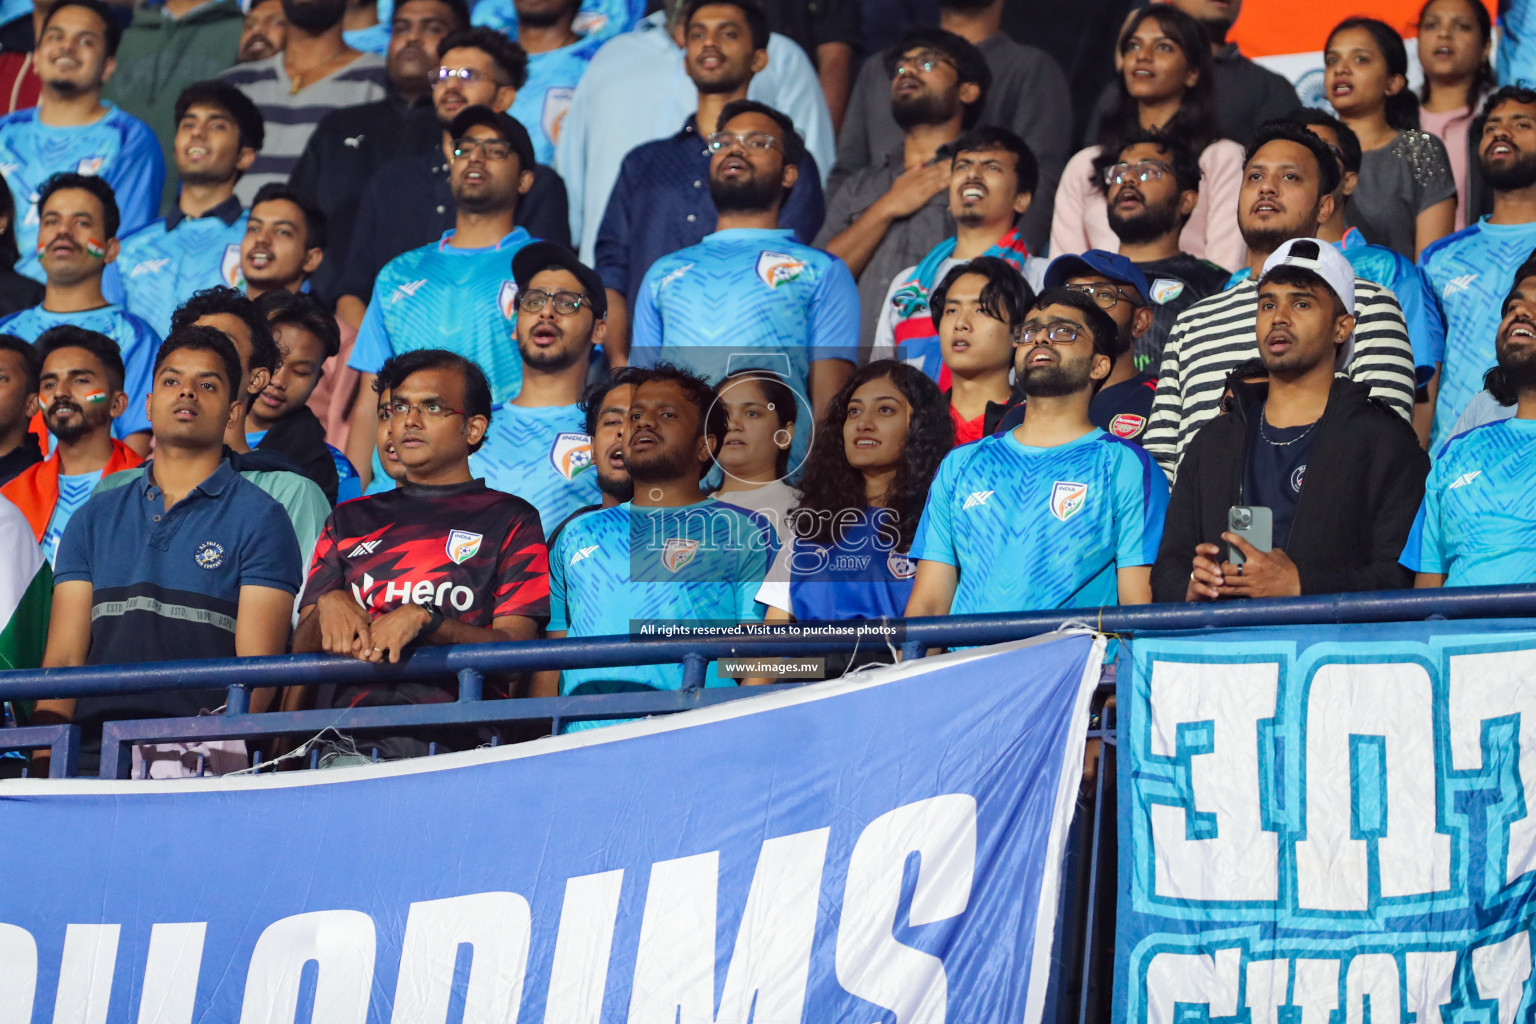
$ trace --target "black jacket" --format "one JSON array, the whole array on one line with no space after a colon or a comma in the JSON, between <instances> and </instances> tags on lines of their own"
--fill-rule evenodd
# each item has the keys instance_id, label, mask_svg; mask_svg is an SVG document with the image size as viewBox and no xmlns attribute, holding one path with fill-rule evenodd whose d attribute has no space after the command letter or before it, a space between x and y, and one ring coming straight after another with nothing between
<instances>
[{"instance_id":1,"label":"black jacket","mask_svg":"<svg viewBox=\"0 0 1536 1024\"><path fill-rule=\"evenodd\" d=\"M338 473L332 456L326 445L323 425L307 406L301 405L273 424L256 448L260 452L281 455L289 461L295 471L315 482L325 494L332 506L336 505L339 482Z\"/></svg>"},{"instance_id":2,"label":"black jacket","mask_svg":"<svg viewBox=\"0 0 1536 1024\"><path fill-rule=\"evenodd\" d=\"M1414 574L1398 563L1422 498L1430 462L1410 427L1396 414L1370 398L1367 386L1336 377L1313 444L1285 553L1297 564L1303 595L1405 588L1412 585ZM1240 384L1234 390L1233 410L1207 423L1192 440L1179 466L1152 575L1153 601L1184 601L1197 543L1213 543L1227 549L1220 536L1226 530L1229 507L1242 504L1248 454L1262 405L1265 387Z\"/></svg>"}]
</instances>

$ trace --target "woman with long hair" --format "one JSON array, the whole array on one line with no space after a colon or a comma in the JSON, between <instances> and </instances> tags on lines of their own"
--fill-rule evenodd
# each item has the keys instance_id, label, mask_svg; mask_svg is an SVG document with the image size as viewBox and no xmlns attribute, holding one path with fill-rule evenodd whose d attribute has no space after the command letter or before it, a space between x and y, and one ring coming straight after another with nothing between
<instances>
[{"instance_id":1,"label":"woman with long hair","mask_svg":"<svg viewBox=\"0 0 1536 1024\"><path fill-rule=\"evenodd\" d=\"M877 360L857 369L830 402L813 440L799 503L789 517L794 538L781 552L778 565L758 593L758 602L767 606L767 622L901 618L910 593L916 564L906 556L918 527L932 479L954 440L947 401L936 385L918 369L896 360ZM889 661L887 649L877 644L868 654Z\"/></svg>"},{"instance_id":2,"label":"woman with long hair","mask_svg":"<svg viewBox=\"0 0 1536 1024\"><path fill-rule=\"evenodd\" d=\"M1489 59L1492 39L1492 23L1487 9L1479 0L1428 0L1419 13L1418 56L1425 77L1421 92L1420 128L1438 137L1446 147L1457 188L1458 201L1454 227L1459 231L1479 214L1470 209L1468 185L1477 148L1469 138L1472 123L1485 96L1498 84Z\"/></svg>"},{"instance_id":3,"label":"woman with long hair","mask_svg":"<svg viewBox=\"0 0 1536 1024\"><path fill-rule=\"evenodd\" d=\"M1202 174L1199 200L1180 234L1180 250L1235 271L1246 264L1247 255L1236 220L1244 151L1238 143L1220 138L1215 113L1213 60L1205 32L1198 22L1172 5L1154 4L1141 9L1128 20L1120 36L1119 50L1122 60L1116 102L1098 123L1097 144L1076 153L1065 167L1055 199L1050 255L1076 254L1095 248L1117 252L1120 240L1111 226L1107 197L1126 176L1157 171L1117 166L1126 138L1144 130L1157 130L1197 155Z\"/></svg>"},{"instance_id":4,"label":"woman with long hair","mask_svg":"<svg viewBox=\"0 0 1536 1024\"><path fill-rule=\"evenodd\" d=\"M715 389L716 399L724 409L727 429L715 459L722 472L722 484L712 497L761 514L770 520L782 541L789 538L785 525L789 511L800 495L788 484L790 449L795 435L797 412L795 393L779 375L766 370L748 369L734 372L722 379Z\"/></svg>"},{"instance_id":5,"label":"woman with long hair","mask_svg":"<svg viewBox=\"0 0 1536 1024\"><path fill-rule=\"evenodd\" d=\"M16 272L14 268L19 259L19 252L16 238L14 201L9 188L0 187L0 239L0 316L7 316L42 302L45 290L42 284Z\"/></svg>"},{"instance_id":6,"label":"woman with long hair","mask_svg":"<svg viewBox=\"0 0 1536 1024\"><path fill-rule=\"evenodd\" d=\"M1356 17L1343 20L1329 36L1324 53L1326 95L1340 119L1356 133L1363 151L1361 172L1345 216L1347 226L1359 228L1367 241L1391 248L1411 259L1417 259L1425 247L1454 230L1457 187L1444 143L1420 128L1418 100L1407 86L1408 59L1402 38L1388 25L1376 19Z\"/></svg>"}]
</instances>

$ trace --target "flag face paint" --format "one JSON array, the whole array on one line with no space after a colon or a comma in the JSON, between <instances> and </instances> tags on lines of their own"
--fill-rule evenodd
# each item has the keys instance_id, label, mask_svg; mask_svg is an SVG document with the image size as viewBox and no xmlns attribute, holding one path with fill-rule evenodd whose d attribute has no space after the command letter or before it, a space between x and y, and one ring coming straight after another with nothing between
<instances>
[{"instance_id":1,"label":"flag face paint","mask_svg":"<svg viewBox=\"0 0 1536 1024\"><path fill-rule=\"evenodd\" d=\"M108 399L105 390L98 389L86 393L83 398L86 404L99 404L103 403Z\"/></svg>"},{"instance_id":2,"label":"flag face paint","mask_svg":"<svg viewBox=\"0 0 1536 1024\"><path fill-rule=\"evenodd\" d=\"M106 243L93 238L87 237L85 244L86 252L93 257L100 259L104 259L106 251Z\"/></svg>"}]
</instances>

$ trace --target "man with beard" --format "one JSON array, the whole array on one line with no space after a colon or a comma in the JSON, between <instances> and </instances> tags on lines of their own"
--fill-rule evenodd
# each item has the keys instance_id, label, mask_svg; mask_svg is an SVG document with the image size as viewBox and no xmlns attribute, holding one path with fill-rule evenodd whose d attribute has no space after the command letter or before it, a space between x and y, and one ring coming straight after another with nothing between
<instances>
[{"instance_id":1,"label":"man with beard","mask_svg":"<svg viewBox=\"0 0 1536 1024\"><path fill-rule=\"evenodd\" d=\"M1531 555L1531 538L1536 535L1536 260L1528 260L1515 273L1515 283L1504 303L1496 347L1496 366L1485 375L1486 388L1513 416L1453 437L1438 455L1425 486L1424 498L1400 561L1416 573L1416 587L1536 584L1536 564Z\"/></svg>"},{"instance_id":2,"label":"man with beard","mask_svg":"<svg viewBox=\"0 0 1536 1024\"><path fill-rule=\"evenodd\" d=\"M141 464L142 456L112 436L112 421L126 410L130 397L123 392L124 368L117 344L103 334L71 325L61 325L44 332L35 343L42 360L39 393L43 424L57 441L49 459L31 466L1 488L0 493L23 511L50 564L54 561L58 543L72 514L85 503L103 476Z\"/></svg>"},{"instance_id":3,"label":"man with beard","mask_svg":"<svg viewBox=\"0 0 1536 1024\"><path fill-rule=\"evenodd\" d=\"M233 192L237 181L263 148L264 126L260 112L242 92L225 82L214 80L195 83L183 91L176 101L173 155L181 186L171 213L124 238L118 264L127 307L163 336L169 332L172 311L198 290L220 284L235 285L240 267L240 242L246 231L245 212Z\"/></svg>"},{"instance_id":4,"label":"man with beard","mask_svg":"<svg viewBox=\"0 0 1536 1024\"><path fill-rule=\"evenodd\" d=\"M1493 192L1493 213L1429 246L1418 262L1438 299L1445 318L1446 338L1430 448L1434 452L1453 434L1453 427L1481 388L1483 374L1493 366L1502 299L1513 282L1513 268L1521 265L1536 247L1536 91L1519 85L1499 89L1487 99L1480 117L1478 160L1482 175ZM1499 418L1493 409L1485 417Z\"/></svg>"},{"instance_id":5,"label":"man with beard","mask_svg":"<svg viewBox=\"0 0 1536 1024\"><path fill-rule=\"evenodd\" d=\"M1181 251L1178 239L1198 200L1201 171L1196 157L1182 144L1159 132L1141 132L1129 137L1109 171L1114 175L1107 187L1107 219L1119 242L1118 253L1133 262L1148 282L1152 326L1136 340L1134 358L1137 370L1156 374L1167 335L1179 315L1191 305L1222 290L1231 276L1227 270Z\"/></svg>"},{"instance_id":6,"label":"man with beard","mask_svg":"<svg viewBox=\"0 0 1536 1024\"><path fill-rule=\"evenodd\" d=\"M45 276L38 257L39 196L43 182L56 172L73 171L103 179L114 192L123 230L133 232L159 213L165 169L160 143L147 125L101 98L103 87L117 69L115 55L121 32L112 10L99 0L60 0L49 10L35 55L43 89L38 106L0 118L0 166L13 197L15 213L13 228L21 258L14 270L40 281Z\"/></svg>"},{"instance_id":7,"label":"man with beard","mask_svg":"<svg viewBox=\"0 0 1536 1024\"><path fill-rule=\"evenodd\" d=\"M895 276L878 314L871 359L896 358L918 367L943 388L951 386L946 365L942 360L937 325L939 310L929 306L930 291L956 266L984 255L1004 260L1037 285L1048 261L1032 256L1018 226L1022 215L1032 206L1039 173L1034 155L1020 137L1004 129L984 126L963 134L950 148L953 153L947 187L949 208L957 234L938 243L923 259Z\"/></svg>"},{"instance_id":8,"label":"man with beard","mask_svg":"<svg viewBox=\"0 0 1536 1024\"><path fill-rule=\"evenodd\" d=\"M1115 322L1086 294L1058 287L1036 297L1016 336L1027 411L1020 426L956 449L939 465L911 551L918 564L907 616L985 613L1146 603L1151 599L1149 572L1161 533L1168 488L1154 462L1138 447L1095 427L1089 417L1090 403L1112 369L1117 332Z\"/></svg>"},{"instance_id":9,"label":"man with beard","mask_svg":"<svg viewBox=\"0 0 1536 1024\"><path fill-rule=\"evenodd\" d=\"M452 184L454 135L448 130L456 115L477 104L502 113L510 108L527 76L527 55L499 32L480 27L454 32L440 41L438 62L433 70L432 109L410 110L400 130L399 158L384 164L368 181L357 204L348 250L338 252L339 278L324 278L319 286L339 295L337 314L350 323L361 324L378 273L392 258L436 240L454 227L457 210ZM533 172L532 183L517 206L515 223L537 238L564 243L570 238L565 186L551 168L536 163L522 168ZM357 180L327 175L322 190L357 191Z\"/></svg>"},{"instance_id":10,"label":"man with beard","mask_svg":"<svg viewBox=\"0 0 1536 1024\"><path fill-rule=\"evenodd\" d=\"M507 342L516 313L516 283L507 278L510 258L535 239L515 224L515 211L533 179L532 147L526 132L517 121L488 107L476 106L462 111L449 126L454 139L452 185L457 208L455 227L439 240L393 259L380 271L348 365L363 374L359 396L372 394L374 376L387 359L415 349L445 346L476 363L487 374L495 403L517 396L522 384L522 360ZM363 467L371 465L371 429L376 409L362 396L354 403L347 455L368 481L371 476Z\"/></svg>"},{"instance_id":11,"label":"man with beard","mask_svg":"<svg viewBox=\"0 0 1536 1024\"><path fill-rule=\"evenodd\" d=\"M624 439L624 460L633 483L633 500L580 516L567 524L550 556L550 637L585 637L628 633L639 623L673 620L761 621L765 610L754 598L777 554L778 537L766 517L704 495L699 487L726 432L726 411L704 379L664 363L644 373L635 384ZM535 674L535 696L680 689L684 680L681 664L580 669ZM733 685L710 665L705 686Z\"/></svg>"},{"instance_id":12,"label":"man with beard","mask_svg":"<svg viewBox=\"0 0 1536 1024\"><path fill-rule=\"evenodd\" d=\"M602 344L606 329L606 301L600 278L561 245L535 242L519 251L512 262L519 309L514 334L522 362L522 385L517 397L495 408L482 448L471 458L471 470L493 489L518 494L537 508L546 535L580 507L598 499L601 490L593 463L593 445L579 405L594 347Z\"/></svg>"},{"instance_id":13,"label":"man with beard","mask_svg":"<svg viewBox=\"0 0 1536 1024\"><path fill-rule=\"evenodd\" d=\"M1256 337L1268 384L1231 380L1231 409L1203 426L1186 451L1172 494L1152 579L1153 599L1161 602L1280 597L1403 588L1411 574L1398 562L1423 493L1429 461L1406 422L1374 401L1365 386L1337 374L1349 362L1356 335L1356 274L1342 253L1320 238L1296 238L1283 243L1267 257L1257 289ZM1238 507L1250 508L1252 518L1267 512L1273 526L1267 550L1234 531Z\"/></svg>"},{"instance_id":14,"label":"man with beard","mask_svg":"<svg viewBox=\"0 0 1536 1024\"><path fill-rule=\"evenodd\" d=\"M608 347L624 351L628 341L629 321L644 274L659 257L699 242L716 227L717 212L704 185L709 176L710 153L702 142L718 128L720 113L730 102L747 98L751 83L768 62L768 22L754 0L689 4L685 9L685 70L697 92L697 107L676 134L638 146L624 158L597 235L594 266L607 285L610 313ZM820 228L825 211L817 164L807 150L799 165L799 174L781 213L780 223L795 230L797 239L810 245Z\"/></svg>"},{"instance_id":15,"label":"man with beard","mask_svg":"<svg viewBox=\"0 0 1536 1024\"><path fill-rule=\"evenodd\" d=\"M830 196L828 212L816 245L841 258L857 278L862 309L860 339L873 336L882 302L898 272L919 260L954 230L946 188L951 178L950 145L979 118L991 78L988 65L976 47L959 36L941 29L916 29L885 55L892 113L903 133L901 141L865 167L847 177Z\"/></svg>"},{"instance_id":16,"label":"man with beard","mask_svg":"<svg viewBox=\"0 0 1536 1024\"><path fill-rule=\"evenodd\" d=\"M1251 356L1258 281L1265 260L1291 238L1313 237L1319 225L1331 218L1341 165L1321 138L1294 122L1278 121L1262 126L1246 154L1238 214L1239 227L1249 252L1250 269L1226 290L1194 304L1177 319L1164 348L1150 420L1142 443L1172 480L1183 451L1201 427L1218 413L1229 373ZM1414 360L1400 306L1391 292L1357 276L1353 291L1357 319L1351 358L1340 371L1370 388L1371 395L1411 422L1415 388Z\"/></svg>"},{"instance_id":17,"label":"man with beard","mask_svg":"<svg viewBox=\"0 0 1536 1024\"><path fill-rule=\"evenodd\" d=\"M631 358L635 365L650 365L662 359L689 369L715 384L736 369L759 368L779 373L818 419L857 362L858 293L847 267L838 258L795 241L792 230L779 228L779 215L786 196L796 183L803 144L788 116L751 100L739 100L721 110L720 129L707 139L711 154L709 189L718 214L717 230L697 244L657 260L643 279L637 300ZM791 466L797 465L806 444L801 434L791 451Z\"/></svg>"},{"instance_id":18,"label":"man with beard","mask_svg":"<svg viewBox=\"0 0 1536 1024\"><path fill-rule=\"evenodd\" d=\"M624 367L611 371L606 377L588 385L578 405L585 417L585 432L592 440L592 456L597 485L601 493L600 503L582 507L574 511L549 534L548 542L552 551L566 526L581 515L630 501L633 496L633 485L624 462L623 437L635 383L649 371L636 367Z\"/></svg>"},{"instance_id":19,"label":"man with beard","mask_svg":"<svg viewBox=\"0 0 1536 1024\"><path fill-rule=\"evenodd\" d=\"M219 76L242 90L257 105L268 127L265 149L237 185L237 193L245 204L251 202L262 184L287 181L318 122L334 109L381 100L386 94L386 64L382 57L353 49L343 40L343 17L347 0L283 0L282 7L287 26L285 50L265 59L236 65Z\"/></svg>"},{"instance_id":20,"label":"man with beard","mask_svg":"<svg viewBox=\"0 0 1536 1024\"><path fill-rule=\"evenodd\" d=\"M66 324L105 334L115 342L126 370L125 382L119 387L129 398L112 423L112 434L143 455L149 450L149 425L143 399L150 391L153 359L161 338L147 322L104 297L102 285L106 268L118 257L118 211L110 186L100 177L66 173L54 175L43 183L38 202L41 215L39 246L47 283L42 303L0 320L0 331L33 341L55 325Z\"/></svg>"},{"instance_id":21,"label":"man with beard","mask_svg":"<svg viewBox=\"0 0 1536 1024\"><path fill-rule=\"evenodd\" d=\"M281 0L256 0L250 5L243 21L236 62L243 64L264 60L284 51L286 45L287 24L283 11Z\"/></svg>"}]
</instances>

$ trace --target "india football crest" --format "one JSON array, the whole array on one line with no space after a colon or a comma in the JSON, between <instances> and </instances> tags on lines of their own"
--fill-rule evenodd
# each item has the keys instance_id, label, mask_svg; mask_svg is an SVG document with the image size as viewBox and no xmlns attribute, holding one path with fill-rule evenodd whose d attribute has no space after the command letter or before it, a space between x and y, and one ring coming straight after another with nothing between
<instances>
[{"instance_id":1,"label":"india football crest","mask_svg":"<svg viewBox=\"0 0 1536 1024\"><path fill-rule=\"evenodd\" d=\"M577 432L560 432L555 438L550 450L549 457L554 468L567 480L572 480L580 473L592 466L592 442L588 434Z\"/></svg>"},{"instance_id":2,"label":"india football crest","mask_svg":"<svg viewBox=\"0 0 1536 1024\"><path fill-rule=\"evenodd\" d=\"M669 572L675 573L694 559L701 543L695 539L669 538L664 545L662 555L662 563Z\"/></svg>"},{"instance_id":3,"label":"india football crest","mask_svg":"<svg viewBox=\"0 0 1536 1024\"><path fill-rule=\"evenodd\" d=\"M86 176L96 176L100 174L105 158L101 156L83 159L77 165L76 173Z\"/></svg>"},{"instance_id":4,"label":"india football crest","mask_svg":"<svg viewBox=\"0 0 1536 1024\"><path fill-rule=\"evenodd\" d=\"M1153 301L1160 305L1165 304L1177 298L1185 290L1185 282L1177 279L1159 278L1152 283L1150 294Z\"/></svg>"},{"instance_id":5,"label":"india football crest","mask_svg":"<svg viewBox=\"0 0 1536 1024\"><path fill-rule=\"evenodd\" d=\"M776 288L781 285L792 282L800 277L806 269L805 262L783 253L771 251L765 251L759 254L756 266L756 274L769 288Z\"/></svg>"},{"instance_id":6,"label":"india football crest","mask_svg":"<svg viewBox=\"0 0 1536 1024\"><path fill-rule=\"evenodd\" d=\"M1064 522L1083 509L1089 485L1074 482L1056 481L1053 485L1049 503L1051 513L1059 520Z\"/></svg>"},{"instance_id":7,"label":"india football crest","mask_svg":"<svg viewBox=\"0 0 1536 1024\"><path fill-rule=\"evenodd\" d=\"M446 552L449 558L456 564L462 564L478 552L483 539L483 535L460 530L451 530L446 545Z\"/></svg>"},{"instance_id":8,"label":"india football crest","mask_svg":"<svg viewBox=\"0 0 1536 1024\"><path fill-rule=\"evenodd\" d=\"M566 114L571 104L574 94L574 89L569 87L552 87L546 93L541 118L541 126L545 136L553 143L558 143L560 131Z\"/></svg>"},{"instance_id":9,"label":"india football crest","mask_svg":"<svg viewBox=\"0 0 1536 1024\"><path fill-rule=\"evenodd\" d=\"M517 306L518 288L516 282L512 280L504 280L501 285L498 297L498 306L504 318L510 321L515 317Z\"/></svg>"},{"instance_id":10,"label":"india football crest","mask_svg":"<svg viewBox=\"0 0 1536 1024\"><path fill-rule=\"evenodd\" d=\"M244 282L241 266L240 243L229 243L225 248L221 261L220 276L223 283L228 287L243 290Z\"/></svg>"}]
</instances>

